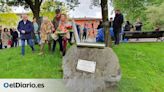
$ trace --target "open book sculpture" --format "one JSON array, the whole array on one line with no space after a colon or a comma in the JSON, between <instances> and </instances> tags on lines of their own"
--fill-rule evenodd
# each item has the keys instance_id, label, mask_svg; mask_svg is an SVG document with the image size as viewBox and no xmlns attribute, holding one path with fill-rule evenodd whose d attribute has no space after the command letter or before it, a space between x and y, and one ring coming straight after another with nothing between
<instances>
[{"instance_id":1,"label":"open book sculpture","mask_svg":"<svg viewBox=\"0 0 164 92\"><path fill-rule=\"evenodd\" d=\"M72 24L73 27L75 40L78 47L85 47L98 48L104 48L105 46L105 44L101 43L93 43L81 42L80 38L78 34L77 28L75 22L73 20L73 26Z\"/></svg>"}]
</instances>

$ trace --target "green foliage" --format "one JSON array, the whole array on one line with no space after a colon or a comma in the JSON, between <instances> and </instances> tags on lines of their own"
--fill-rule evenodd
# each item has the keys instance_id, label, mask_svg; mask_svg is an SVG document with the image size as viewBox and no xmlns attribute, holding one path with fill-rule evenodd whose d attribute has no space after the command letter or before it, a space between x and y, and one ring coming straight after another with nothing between
<instances>
[{"instance_id":1,"label":"green foliage","mask_svg":"<svg viewBox=\"0 0 164 92\"><path fill-rule=\"evenodd\" d=\"M25 9L28 8L30 8L33 14L33 16L36 16L34 17L39 18L40 14L42 17L44 15L45 17L45 15L51 18L52 18L52 12L56 12L54 11L58 8L61 9L63 13L67 13L68 11L68 7L66 6L67 5L59 1L50 0L46 0L43 4L43 0L6 0L8 1L4 0L1 0L0 3L9 5L10 6L16 6L20 5L25 7ZM41 14L40 13L41 10Z\"/></svg>"},{"instance_id":2,"label":"green foliage","mask_svg":"<svg viewBox=\"0 0 164 92\"><path fill-rule=\"evenodd\" d=\"M48 17L50 19L48 20L53 20L53 19L55 15L55 13L53 12L41 12L41 14L40 15L44 17Z\"/></svg>"},{"instance_id":3,"label":"green foliage","mask_svg":"<svg viewBox=\"0 0 164 92\"><path fill-rule=\"evenodd\" d=\"M70 9L74 9L74 7L76 7L80 4L79 0L66 0L67 4L68 5Z\"/></svg>"},{"instance_id":4,"label":"green foliage","mask_svg":"<svg viewBox=\"0 0 164 92\"><path fill-rule=\"evenodd\" d=\"M55 1L55 2L52 0L48 0L50 1L46 1L42 4L41 9L41 14L39 15L43 16L47 16L51 21L54 17L55 15L55 10L57 9L61 9L61 12L66 14L68 12L68 8L63 2Z\"/></svg>"},{"instance_id":5,"label":"green foliage","mask_svg":"<svg viewBox=\"0 0 164 92\"><path fill-rule=\"evenodd\" d=\"M20 17L13 13L0 13L0 25L7 27L13 27L17 26L17 24L20 18L18 18Z\"/></svg>"},{"instance_id":6,"label":"green foliage","mask_svg":"<svg viewBox=\"0 0 164 92\"><path fill-rule=\"evenodd\" d=\"M164 28L164 11L163 13L164 5L164 1L162 4L158 6L154 5L152 6L148 6L147 9L146 14L147 12L148 22L149 20L152 25L158 25Z\"/></svg>"},{"instance_id":7,"label":"green foliage","mask_svg":"<svg viewBox=\"0 0 164 92\"><path fill-rule=\"evenodd\" d=\"M43 12L54 12L55 10L56 9L62 4L57 2L51 1L45 1L41 7Z\"/></svg>"},{"instance_id":8,"label":"green foliage","mask_svg":"<svg viewBox=\"0 0 164 92\"><path fill-rule=\"evenodd\" d=\"M42 12L55 12L56 9L61 9L63 13L64 12L65 12L69 9L67 7L63 2L50 0L51 1L46 1L42 4L41 9Z\"/></svg>"},{"instance_id":9,"label":"green foliage","mask_svg":"<svg viewBox=\"0 0 164 92\"><path fill-rule=\"evenodd\" d=\"M18 5L24 6L25 9L30 8L33 14L36 18L37 19L39 19L40 7L43 1L44 0L1 0L0 3L6 4L10 6L20 6Z\"/></svg>"},{"instance_id":10,"label":"green foliage","mask_svg":"<svg viewBox=\"0 0 164 92\"><path fill-rule=\"evenodd\" d=\"M0 3L5 4L7 4L9 6L17 6L21 5L22 6L26 6L24 7L28 6L28 3L27 5L25 1L27 0L0 0Z\"/></svg>"},{"instance_id":11,"label":"green foliage","mask_svg":"<svg viewBox=\"0 0 164 92\"><path fill-rule=\"evenodd\" d=\"M163 0L134 0L136 1L132 0L113 0L114 2L114 6L117 10L117 8L120 9L121 9L121 10L124 14L126 18L126 20L128 20L134 23L137 18L140 18L144 25L144 27L143 25L145 31L148 30L152 31L154 26L156 25L154 24L160 24L163 22L157 21L158 19L156 18L161 18L159 17L164 15L159 12L162 12L161 8L163 8L161 4L163 3L161 2L164 2ZM153 15L155 12L155 16ZM160 7L157 7L158 6Z\"/></svg>"},{"instance_id":12,"label":"green foliage","mask_svg":"<svg viewBox=\"0 0 164 92\"><path fill-rule=\"evenodd\" d=\"M0 12L11 12L12 11L11 7L10 7L6 4L4 4L0 2Z\"/></svg>"},{"instance_id":13,"label":"green foliage","mask_svg":"<svg viewBox=\"0 0 164 92\"><path fill-rule=\"evenodd\" d=\"M145 3L142 2L145 0L134 0L136 1L132 0L114 0L114 6L116 9L120 9L124 14L125 16L126 14L126 19L129 20L133 21L133 23L136 19L137 18L141 16L144 16L144 10L146 9L144 5Z\"/></svg>"}]
</instances>

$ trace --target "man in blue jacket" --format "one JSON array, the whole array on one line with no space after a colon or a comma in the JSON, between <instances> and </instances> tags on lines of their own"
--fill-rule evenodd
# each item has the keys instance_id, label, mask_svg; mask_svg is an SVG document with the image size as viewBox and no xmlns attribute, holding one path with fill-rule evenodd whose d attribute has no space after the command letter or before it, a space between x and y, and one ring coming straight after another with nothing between
<instances>
[{"instance_id":1,"label":"man in blue jacket","mask_svg":"<svg viewBox=\"0 0 164 92\"><path fill-rule=\"evenodd\" d=\"M17 28L20 33L21 42L22 48L22 53L21 51L22 55L25 55L25 40L27 40L27 42L31 48L34 53L34 44L32 40L32 35L31 34L34 29L32 22L28 20L28 17L25 13L23 16L22 14L22 19L19 23Z\"/></svg>"}]
</instances>

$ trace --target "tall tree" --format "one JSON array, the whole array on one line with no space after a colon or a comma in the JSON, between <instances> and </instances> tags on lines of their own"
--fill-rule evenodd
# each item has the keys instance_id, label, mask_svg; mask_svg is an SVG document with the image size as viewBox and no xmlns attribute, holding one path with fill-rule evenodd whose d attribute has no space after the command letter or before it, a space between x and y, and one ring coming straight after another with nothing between
<instances>
[{"instance_id":1,"label":"tall tree","mask_svg":"<svg viewBox=\"0 0 164 92\"><path fill-rule=\"evenodd\" d=\"M41 5L43 1L44 0L25 0L25 1L29 6L33 13L34 17L36 17L36 19L39 19L40 9ZM22 0L22 1L23 1L24 0Z\"/></svg>"},{"instance_id":2,"label":"tall tree","mask_svg":"<svg viewBox=\"0 0 164 92\"><path fill-rule=\"evenodd\" d=\"M41 5L43 1L44 0L1 0L0 3L4 4L4 3L10 6L19 6L20 5L25 7L26 8L30 8L35 18L36 17L38 19L39 19L40 9Z\"/></svg>"},{"instance_id":3,"label":"tall tree","mask_svg":"<svg viewBox=\"0 0 164 92\"><path fill-rule=\"evenodd\" d=\"M134 0L136 1L132 0L113 0L114 2L114 7L117 8L121 9L121 10L124 14L127 20L132 21L130 22L135 22L138 17L143 21L144 25L143 27L144 31L151 30L152 30L152 20L154 20L158 18L155 17L155 19L154 18L150 18L150 16L147 16L151 13L148 11L147 13L147 9L148 10L150 10L154 16L159 14L155 13L156 12L158 11L152 12L155 10L153 9L149 9L153 7L150 6L154 6L157 7L161 5L164 0ZM158 15L157 17L159 17Z\"/></svg>"},{"instance_id":4,"label":"tall tree","mask_svg":"<svg viewBox=\"0 0 164 92\"><path fill-rule=\"evenodd\" d=\"M11 12L12 10L7 4L1 3L0 4L0 12Z\"/></svg>"},{"instance_id":5,"label":"tall tree","mask_svg":"<svg viewBox=\"0 0 164 92\"><path fill-rule=\"evenodd\" d=\"M112 41L110 35L109 29L109 25L108 22L109 24L108 19L108 0L101 0L101 5L102 15L103 25L105 32L104 30L105 38L104 37L106 46L107 47L112 45Z\"/></svg>"},{"instance_id":6,"label":"tall tree","mask_svg":"<svg viewBox=\"0 0 164 92\"><path fill-rule=\"evenodd\" d=\"M147 13L148 21L150 22L150 26L152 29L156 26L158 25L159 26L162 28L164 28L164 11L163 13L164 5L164 1L161 5L157 6L155 5L149 6L146 12Z\"/></svg>"},{"instance_id":7,"label":"tall tree","mask_svg":"<svg viewBox=\"0 0 164 92\"><path fill-rule=\"evenodd\" d=\"M156 4L157 5L161 4L163 1L164 0L134 0L136 1L132 0L113 0L114 4L114 7L117 8L121 9L124 14L125 14L127 19L129 20L136 21L134 20L138 17L142 17L142 20L146 20L146 13L145 11L147 10L147 6L151 6Z\"/></svg>"}]
</instances>

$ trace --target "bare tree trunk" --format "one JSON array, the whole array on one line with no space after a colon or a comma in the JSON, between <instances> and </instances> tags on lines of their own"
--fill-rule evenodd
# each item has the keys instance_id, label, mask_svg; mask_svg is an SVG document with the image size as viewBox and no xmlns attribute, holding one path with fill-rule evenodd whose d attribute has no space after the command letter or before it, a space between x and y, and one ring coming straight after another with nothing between
<instances>
[{"instance_id":1,"label":"bare tree trunk","mask_svg":"<svg viewBox=\"0 0 164 92\"><path fill-rule=\"evenodd\" d=\"M111 35L110 37L109 27L108 14L108 0L101 0L101 4L102 16L103 21L104 33L105 36L104 40L105 38L105 43L106 47L108 47L112 45L111 42L108 41L111 41Z\"/></svg>"},{"instance_id":2,"label":"bare tree trunk","mask_svg":"<svg viewBox=\"0 0 164 92\"><path fill-rule=\"evenodd\" d=\"M34 0L34 2L31 0L25 0L28 5L29 5L31 10L32 10L33 16L38 20L39 20L40 14L40 10L41 2L42 4L43 0Z\"/></svg>"}]
</instances>

